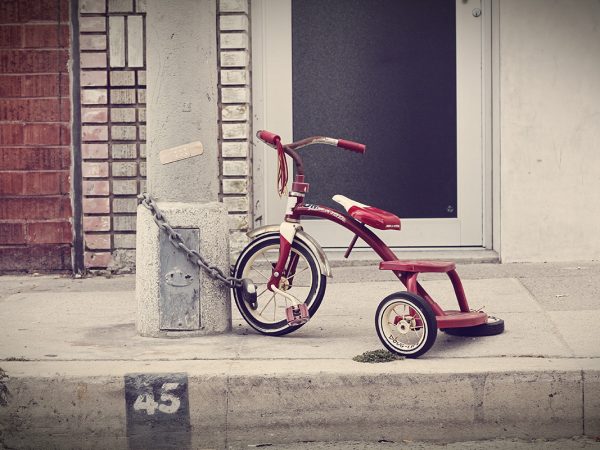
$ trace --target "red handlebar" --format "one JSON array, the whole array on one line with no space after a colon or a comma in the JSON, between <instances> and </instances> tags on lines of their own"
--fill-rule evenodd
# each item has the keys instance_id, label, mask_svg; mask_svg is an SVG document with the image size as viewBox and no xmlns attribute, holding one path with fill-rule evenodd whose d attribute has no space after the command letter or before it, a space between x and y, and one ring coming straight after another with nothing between
<instances>
[{"instance_id":1,"label":"red handlebar","mask_svg":"<svg viewBox=\"0 0 600 450\"><path fill-rule=\"evenodd\" d=\"M355 152L362 154L364 154L366 150L366 145L355 142L341 139L339 139L337 145L338 147Z\"/></svg>"},{"instance_id":2,"label":"red handlebar","mask_svg":"<svg viewBox=\"0 0 600 450\"><path fill-rule=\"evenodd\" d=\"M324 144L331 145L361 154L364 154L366 150L366 146L364 144L342 139L335 139L319 136L308 138L292 143L285 145L289 149L298 149L311 144ZM264 130L257 131L257 137L264 142L274 147L277 147L277 142L281 142L280 136L274 133Z\"/></svg>"},{"instance_id":3,"label":"red handlebar","mask_svg":"<svg viewBox=\"0 0 600 450\"><path fill-rule=\"evenodd\" d=\"M257 132L257 137L261 140L273 146L277 146L276 141L281 141L281 138L276 134L268 131L262 130L261 130Z\"/></svg>"}]
</instances>

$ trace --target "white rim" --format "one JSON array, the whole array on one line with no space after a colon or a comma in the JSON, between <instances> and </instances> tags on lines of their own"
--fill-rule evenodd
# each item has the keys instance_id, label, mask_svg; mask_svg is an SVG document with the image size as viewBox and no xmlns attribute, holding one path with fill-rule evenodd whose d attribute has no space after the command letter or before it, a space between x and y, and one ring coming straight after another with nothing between
<instances>
[{"instance_id":1,"label":"white rim","mask_svg":"<svg viewBox=\"0 0 600 450\"><path fill-rule=\"evenodd\" d=\"M267 325L274 324L286 319L285 309L292 304L290 300L279 294L267 290L267 283L271 275L271 267L277 262L279 251L279 243L263 247L254 253L247 262L242 273L242 278L250 278L257 287L257 309L246 307L248 313L254 320ZM300 301L306 303L309 298L313 281L313 275L307 258L301 253L292 247L291 253L299 257L297 268L294 277L284 278L284 283L291 283L291 287L288 287L290 293ZM315 292L318 292L320 280L316 280Z\"/></svg>"},{"instance_id":2,"label":"white rim","mask_svg":"<svg viewBox=\"0 0 600 450\"><path fill-rule=\"evenodd\" d=\"M401 353L410 354L417 352L423 346L427 339L428 335L428 326L423 312L412 301L401 299L393 299L388 301L380 311L378 319L381 334L389 346Z\"/></svg>"}]
</instances>

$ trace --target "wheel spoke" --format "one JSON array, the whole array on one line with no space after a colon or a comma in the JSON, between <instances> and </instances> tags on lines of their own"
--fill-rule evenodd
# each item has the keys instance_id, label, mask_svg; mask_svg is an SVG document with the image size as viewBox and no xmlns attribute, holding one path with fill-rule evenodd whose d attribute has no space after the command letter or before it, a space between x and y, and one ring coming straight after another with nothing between
<instances>
[{"instance_id":1,"label":"wheel spoke","mask_svg":"<svg viewBox=\"0 0 600 450\"><path fill-rule=\"evenodd\" d=\"M303 272L309 269L309 266L306 267L299 271L296 271L292 276L288 278L288 280L292 280L294 277Z\"/></svg>"},{"instance_id":2,"label":"wheel spoke","mask_svg":"<svg viewBox=\"0 0 600 450\"><path fill-rule=\"evenodd\" d=\"M274 267L273 263L267 259L266 253L265 251L262 255L265 260L271 267L271 268Z\"/></svg>"},{"instance_id":3,"label":"wheel spoke","mask_svg":"<svg viewBox=\"0 0 600 450\"><path fill-rule=\"evenodd\" d=\"M269 281L270 278L266 276L261 272L258 269L254 268L253 270L263 277L265 280Z\"/></svg>"},{"instance_id":4,"label":"wheel spoke","mask_svg":"<svg viewBox=\"0 0 600 450\"><path fill-rule=\"evenodd\" d=\"M263 316L262 315L262 314L266 308L271 302L275 297L275 293L273 293L273 294L259 313L259 315Z\"/></svg>"}]
</instances>

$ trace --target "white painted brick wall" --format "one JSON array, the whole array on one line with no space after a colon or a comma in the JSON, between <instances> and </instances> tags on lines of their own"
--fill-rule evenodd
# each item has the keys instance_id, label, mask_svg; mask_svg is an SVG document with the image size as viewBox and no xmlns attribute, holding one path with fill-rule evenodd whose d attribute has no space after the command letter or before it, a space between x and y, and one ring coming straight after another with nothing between
<instances>
[{"instance_id":1,"label":"white painted brick wall","mask_svg":"<svg viewBox=\"0 0 600 450\"><path fill-rule=\"evenodd\" d=\"M84 211L84 221L88 226L84 231L87 243L88 232L105 231L110 239L100 247L88 247L85 256L87 267L116 269L129 268L134 264L135 246L135 214L137 206L136 194L146 191L145 134L145 89L146 85L144 27L146 0L80 0L80 49L81 73L82 129L86 134L83 149L83 183L89 187L89 191L84 191L84 202L95 201L107 206L101 212L107 216L89 215L100 212L92 210ZM245 40L239 37L223 38L233 51L245 48L230 46L244 44ZM231 13L235 12L235 5L230 5ZM106 141L101 143L88 143L99 140ZM238 12L244 14L243 5Z\"/></svg>"},{"instance_id":2,"label":"white painted brick wall","mask_svg":"<svg viewBox=\"0 0 600 450\"><path fill-rule=\"evenodd\" d=\"M249 60L249 56L248 52L244 50L242 51L237 50L235 51L223 51L220 53L221 63L221 67L247 67Z\"/></svg>"},{"instance_id":3,"label":"white painted brick wall","mask_svg":"<svg viewBox=\"0 0 600 450\"><path fill-rule=\"evenodd\" d=\"M248 121L249 117L249 106L245 104L240 105L229 105L223 106L221 113L221 117L223 121Z\"/></svg>"},{"instance_id":4,"label":"white painted brick wall","mask_svg":"<svg viewBox=\"0 0 600 450\"><path fill-rule=\"evenodd\" d=\"M238 161L225 160L223 163L223 176L246 176L249 174L248 165L248 161Z\"/></svg>"},{"instance_id":5,"label":"white painted brick wall","mask_svg":"<svg viewBox=\"0 0 600 450\"><path fill-rule=\"evenodd\" d=\"M229 227L231 231L230 249L234 259L248 241L245 234L252 222L250 208L251 184L250 143L252 139L251 113L250 70L248 0L219 0L219 44L221 109L220 113L222 169L222 187L223 201L229 209Z\"/></svg>"},{"instance_id":6,"label":"white painted brick wall","mask_svg":"<svg viewBox=\"0 0 600 450\"><path fill-rule=\"evenodd\" d=\"M221 49L237 49L244 48L244 49L248 47L248 37L247 33L221 33L220 40L221 45Z\"/></svg>"},{"instance_id":7,"label":"white painted brick wall","mask_svg":"<svg viewBox=\"0 0 600 450\"><path fill-rule=\"evenodd\" d=\"M220 12L241 12L248 13L248 0L220 0Z\"/></svg>"},{"instance_id":8,"label":"white painted brick wall","mask_svg":"<svg viewBox=\"0 0 600 450\"><path fill-rule=\"evenodd\" d=\"M249 103L250 99L250 90L247 86L242 88L221 88L221 95L223 103Z\"/></svg>"},{"instance_id":9,"label":"white painted brick wall","mask_svg":"<svg viewBox=\"0 0 600 450\"><path fill-rule=\"evenodd\" d=\"M248 150L249 146L248 142L223 142L222 147L222 157L247 157L249 153Z\"/></svg>"},{"instance_id":10,"label":"white painted brick wall","mask_svg":"<svg viewBox=\"0 0 600 450\"><path fill-rule=\"evenodd\" d=\"M249 24L248 16L239 14L241 15L230 15L220 16L220 27L221 31L247 31Z\"/></svg>"},{"instance_id":11,"label":"white painted brick wall","mask_svg":"<svg viewBox=\"0 0 600 450\"><path fill-rule=\"evenodd\" d=\"M223 139L247 139L249 132L249 125L246 123L223 123L222 126Z\"/></svg>"},{"instance_id":12,"label":"white painted brick wall","mask_svg":"<svg viewBox=\"0 0 600 450\"><path fill-rule=\"evenodd\" d=\"M249 74L248 70L242 69L221 70L221 85L249 85Z\"/></svg>"}]
</instances>

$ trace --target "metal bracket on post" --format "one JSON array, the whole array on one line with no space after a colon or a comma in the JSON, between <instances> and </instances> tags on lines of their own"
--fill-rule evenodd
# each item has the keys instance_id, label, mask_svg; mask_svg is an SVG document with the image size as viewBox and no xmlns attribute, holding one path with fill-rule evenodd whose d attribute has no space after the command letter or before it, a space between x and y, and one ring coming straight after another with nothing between
<instances>
[{"instance_id":1,"label":"metal bracket on post","mask_svg":"<svg viewBox=\"0 0 600 450\"><path fill-rule=\"evenodd\" d=\"M162 232L159 239L160 245L160 278L163 282L160 285L159 310L159 328L166 331L173 330L195 330L201 328L200 301L200 268L185 256L187 255L169 243L169 236ZM199 229L175 229L187 247L194 250L199 251Z\"/></svg>"}]
</instances>

